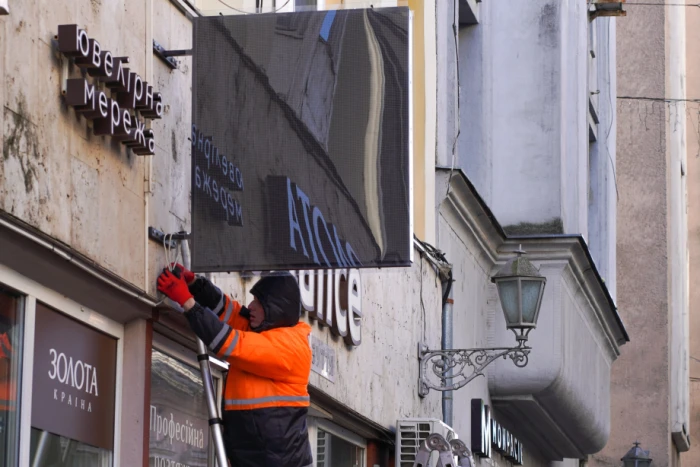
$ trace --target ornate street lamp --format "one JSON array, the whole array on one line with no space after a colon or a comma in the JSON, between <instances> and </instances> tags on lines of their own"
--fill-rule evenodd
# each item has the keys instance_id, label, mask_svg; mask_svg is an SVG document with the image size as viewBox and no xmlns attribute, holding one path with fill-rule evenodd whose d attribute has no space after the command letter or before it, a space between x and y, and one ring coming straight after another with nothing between
<instances>
[{"instance_id":1,"label":"ornate street lamp","mask_svg":"<svg viewBox=\"0 0 700 467\"><path fill-rule=\"evenodd\" d=\"M510 358L517 367L526 367L531 348L526 346L529 332L536 327L546 280L532 263L524 256L525 252L520 248L514 252L518 255L505 264L491 280L496 284L506 322L506 327L514 332L518 346L511 348L485 348L429 350L426 346L419 344L420 367L419 372L419 394L424 397L430 390L447 391L459 389L484 372L484 368L498 358ZM433 375L437 376L437 381L428 378L428 366L430 362Z\"/></svg>"},{"instance_id":2,"label":"ornate street lamp","mask_svg":"<svg viewBox=\"0 0 700 467\"><path fill-rule=\"evenodd\" d=\"M623 467L649 467L652 460L649 456L649 452L642 449L639 442L635 442L633 447L629 450L621 460L623 463Z\"/></svg>"},{"instance_id":3,"label":"ornate street lamp","mask_svg":"<svg viewBox=\"0 0 700 467\"><path fill-rule=\"evenodd\" d=\"M527 341L529 332L536 327L546 280L529 260L522 256L526 252L520 249L514 251L518 256L510 261L491 279L496 285L506 321L506 327L513 331L520 346Z\"/></svg>"}]
</instances>

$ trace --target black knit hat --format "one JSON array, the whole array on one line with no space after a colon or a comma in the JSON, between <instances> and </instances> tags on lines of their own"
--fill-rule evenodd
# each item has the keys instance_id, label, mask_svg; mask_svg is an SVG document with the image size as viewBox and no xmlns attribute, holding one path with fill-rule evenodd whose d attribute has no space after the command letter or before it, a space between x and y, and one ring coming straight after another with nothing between
<instances>
[{"instance_id":1,"label":"black knit hat","mask_svg":"<svg viewBox=\"0 0 700 467\"><path fill-rule=\"evenodd\" d=\"M259 332L275 328L295 326L299 320L301 312L301 303L299 286L295 277L288 272L282 272L272 275L268 275L260 279L251 289L251 294L259 300L262 305L265 312L265 318L261 325L252 330Z\"/></svg>"}]
</instances>

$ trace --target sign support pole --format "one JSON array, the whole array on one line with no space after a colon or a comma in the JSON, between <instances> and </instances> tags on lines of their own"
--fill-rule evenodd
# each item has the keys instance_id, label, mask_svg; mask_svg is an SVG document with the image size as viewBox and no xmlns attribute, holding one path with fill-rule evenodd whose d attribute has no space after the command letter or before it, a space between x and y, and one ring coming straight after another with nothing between
<instances>
[{"instance_id":1,"label":"sign support pole","mask_svg":"<svg viewBox=\"0 0 700 467\"><path fill-rule=\"evenodd\" d=\"M223 440L222 427L223 423L217 407L209 361L209 356L205 345L201 339L197 338L197 356L203 381L209 416L209 423L214 444L216 457L219 467L228 467L228 462L226 456ZM191 260L188 242L186 233L179 238L183 259L184 266L188 269L191 267Z\"/></svg>"}]
</instances>

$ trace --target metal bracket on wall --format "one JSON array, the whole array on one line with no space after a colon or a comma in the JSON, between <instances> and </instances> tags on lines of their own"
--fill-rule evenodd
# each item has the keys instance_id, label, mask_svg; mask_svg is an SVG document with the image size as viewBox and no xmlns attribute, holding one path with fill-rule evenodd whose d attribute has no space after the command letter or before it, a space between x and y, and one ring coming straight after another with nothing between
<instances>
[{"instance_id":1,"label":"metal bracket on wall","mask_svg":"<svg viewBox=\"0 0 700 467\"><path fill-rule=\"evenodd\" d=\"M531 348L526 346L523 339L517 347L510 348L502 347L459 349L441 349L431 350L422 342L418 342L419 373L418 392L421 397L426 397L430 389L441 391L450 391L460 389L478 376L484 376L484 369L498 358L510 358L516 366L521 368L526 366Z\"/></svg>"},{"instance_id":2,"label":"metal bracket on wall","mask_svg":"<svg viewBox=\"0 0 700 467\"><path fill-rule=\"evenodd\" d=\"M172 69L176 69L179 65L178 61L173 58L175 56L192 56L192 50L190 49L164 50L166 49L155 40L153 40L153 50L156 55L162 60Z\"/></svg>"},{"instance_id":3,"label":"metal bracket on wall","mask_svg":"<svg viewBox=\"0 0 700 467\"><path fill-rule=\"evenodd\" d=\"M172 249L177 248L179 240L189 239L190 234L186 232L180 232L172 234L167 234L160 230L154 227L148 227L148 235L150 239L157 242L161 245L166 245ZM165 236L167 235L167 240L166 242Z\"/></svg>"},{"instance_id":4,"label":"metal bracket on wall","mask_svg":"<svg viewBox=\"0 0 700 467\"><path fill-rule=\"evenodd\" d=\"M598 17L617 17L626 16L626 12L624 9L623 4L627 0L595 0L590 4L589 19L592 20Z\"/></svg>"}]
</instances>

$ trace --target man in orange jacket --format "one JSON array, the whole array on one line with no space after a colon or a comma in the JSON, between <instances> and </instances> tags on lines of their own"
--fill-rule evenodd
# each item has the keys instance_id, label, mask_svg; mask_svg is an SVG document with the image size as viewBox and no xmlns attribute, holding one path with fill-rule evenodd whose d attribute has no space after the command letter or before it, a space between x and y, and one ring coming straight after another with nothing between
<instances>
[{"instance_id":1,"label":"man in orange jacket","mask_svg":"<svg viewBox=\"0 0 700 467\"><path fill-rule=\"evenodd\" d=\"M230 364L225 387L223 421L226 452L232 467L312 467L313 459L308 438L306 418L309 404L308 381L311 368L312 354L308 339L311 331L310 325L299 321L301 310L300 292L296 279L288 273L263 277L250 290L255 299L246 307L235 301L208 280L195 275L178 263L172 272L166 269L158 278L158 289L184 308L186 317L194 333L218 356Z\"/></svg>"}]
</instances>

